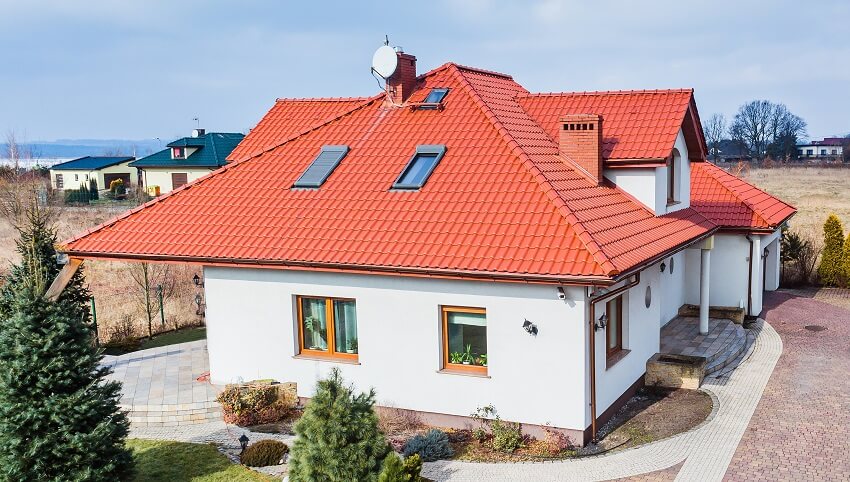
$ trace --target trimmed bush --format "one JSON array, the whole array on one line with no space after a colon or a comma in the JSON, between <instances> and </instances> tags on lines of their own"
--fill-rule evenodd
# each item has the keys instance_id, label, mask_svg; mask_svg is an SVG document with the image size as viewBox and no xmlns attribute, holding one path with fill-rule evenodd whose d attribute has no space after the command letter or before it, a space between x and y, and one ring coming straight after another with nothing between
<instances>
[{"instance_id":1,"label":"trimmed bush","mask_svg":"<svg viewBox=\"0 0 850 482\"><path fill-rule=\"evenodd\" d=\"M417 455L408 457L402 461L396 453L390 452L384 460L383 467L377 482L419 482L423 480L420 475L422 467L422 459Z\"/></svg>"},{"instance_id":2,"label":"trimmed bush","mask_svg":"<svg viewBox=\"0 0 850 482\"><path fill-rule=\"evenodd\" d=\"M225 422L241 426L247 426L278 422L286 418L297 404L297 400L294 394L280 389L280 385L274 384L251 384L247 385L229 385L219 395L216 400L222 405L223 417Z\"/></svg>"},{"instance_id":3,"label":"trimmed bush","mask_svg":"<svg viewBox=\"0 0 850 482\"><path fill-rule=\"evenodd\" d=\"M244 465L252 467L262 467L281 464L285 455L289 452L289 448L285 443L275 440L268 439L261 440L247 447L244 452L240 455L240 462Z\"/></svg>"},{"instance_id":4,"label":"trimmed bush","mask_svg":"<svg viewBox=\"0 0 850 482\"><path fill-rule=\"evenodd\" d=\"M98 187L97 182L95 178L91 178L89 184L89 196L90 200L98 200L99 198Z\"/></svg>"},{"instance_id":5,"label":"trimmed bush","mask_svg":"<svg viewBox=\"0 0 850 482\"><path fill-rule=\"evenodd\" d=\"M367 393L355 394L353 386L346 385L338 368L333 368L328 378L318 382L315 394L307 406L303 415L294 427L297 437L293 445L289 465L289 477L291 482L341 481L376 482L389 447L385 438L378 428L378 419L373 409L375 396L374 389Z\"/></svg>"},{"instance_id":6,"label":"trimmed bush","mask_svg":"<svg viewBox=\"0 0 850 482\"><path fill-rule=\"evenodd\" d=\"M827 219L823 227L824 235L824 245L821 260L817 270L819 279L821 284L829 286L841 286L845 281L844 262L843 258L844 244L844 229L842 223L835 214L831 214Z\"/></svg>"},{"instance_id":7,"label":"trimmed bush","mask_svg":"<svg viewBox=\"0 0 850 482\"><path fill-rule=\"evenodd\" d=\"M432 429L424 435L417 435L408 440L405 444L403 452L407 458L415 454L420 456L423 461L430 462L438 460L450 458L453 454L449 439L446 433L437 429Z\"/></svg>"}]
</instances>

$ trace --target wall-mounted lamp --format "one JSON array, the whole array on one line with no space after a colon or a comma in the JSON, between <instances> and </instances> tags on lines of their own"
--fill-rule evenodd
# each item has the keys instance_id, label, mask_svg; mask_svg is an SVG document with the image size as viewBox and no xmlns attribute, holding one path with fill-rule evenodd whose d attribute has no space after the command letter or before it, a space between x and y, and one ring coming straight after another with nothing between
<instances>
[{"instance_id":1,"label":"wall-mounted lamp","mask_svg":"<svg viewBox=\"0 0 850 482\"><path fill-rule=\"evenodd\" d=\"M565 300L566 298L566 294L562 286L557 288L558 294L558 298L561 300Z\"/></svg>"},{"instance_id":2,"label":"wall-mounted lamp","mask_svg":"<svg viewBox=\"0 0 850 482\"><path fill-rule=\"evenodd\" d=\"M594 324L595 331L598 331L605 328L607 323L608 317L607 319L607 314L603 313Z\"/></svg>"},{"instance_id":3,"label":"wall-mounted lamp","mask_svg":"<svg viewBox=\"0 0 850 482\"><path fill-rule=\"evenodd\" d=\"M538 333L538 329L535 324L526 319L523 324L522 326L525 331L529 334L535 337Z\"/></svg>"},{"instance_id":4,"label":"wall-mounted lamp","mask_svg":"<svg viewBox=\"0 0 850 482\"><path fill-rule=\"evenodd\" d=\"M202 281L198 274L196 273L193 277L192 279L195 286L202 286Z\"/></svg>"},{"instance_id":5,"label":"wall-mounted lamp","mask_svg":"<svg viewBox=\"0 0 850 482\"><path fill-rule=\"evenodd\" d=\"M666 268L666 265L663 261L660 265L660 272L664 272Z\"/></svg>"},{"instance_id":6,"label":"wall-mounted lamp","mask_svg":"<svg viewBox=\"0 0 850 482\"><path fill-rule=\"evenodd\" d=\"M765 248L764 251L763 257L765 258L769 256L770 252L769 248Z\"/></svg>"},{"instance_id":7,"label":"wall-mounted lamp","mask_svg":"<svg viewBox=\"0 0 850 482\"><path fill-rule=\"evenodd\" d=\"M202 297L200 293L196 293L194 300L197 306L196 313L196 315L200 315L199 316L204 314L202 310L201 311L201 306L203 301Z\"/></svg>"}]
</instances>

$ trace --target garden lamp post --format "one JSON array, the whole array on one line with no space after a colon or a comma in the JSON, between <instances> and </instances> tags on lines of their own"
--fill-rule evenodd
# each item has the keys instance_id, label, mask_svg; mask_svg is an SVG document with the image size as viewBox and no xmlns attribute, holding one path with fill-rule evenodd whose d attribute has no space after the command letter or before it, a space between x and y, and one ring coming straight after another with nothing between
<instances>
[{"instance_id":1,"label":"garden lamp post","mask_svg":"<svg viewBox=\"0 0 850 482\"><path fill-rule=\"evenodd\" d=\"M249 442L249 438L243 433L239 438L239 440L242 452L244 452L247 447Z\"/></svg>"},{"instance_id":2,"label":"garden lamp post","mask_svg":"<svg viewBox=\"0 0 850 482\"><path fill-rule=\"evenodd\" d=\"M164 329L165 325L164 311L163 296L163 289L161 284L157 284L157 292L159 300L160 313L161 319L161 325Z\"/></svg>"}]
</instances>

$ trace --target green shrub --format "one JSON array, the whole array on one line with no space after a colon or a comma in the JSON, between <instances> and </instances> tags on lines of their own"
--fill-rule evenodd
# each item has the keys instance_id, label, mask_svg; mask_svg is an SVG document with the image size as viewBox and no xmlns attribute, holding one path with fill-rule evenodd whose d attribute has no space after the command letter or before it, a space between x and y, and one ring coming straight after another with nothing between
<instances>
[{"instance_id":1,"label":"green shrub","mask_svg":"<svg viewBox=\"0 0 850 482\"><path fill-rule=\"evenodd\" d=\"M235 424L239 426L246 426L278 422L282 420L291 413L297 402L296 396L288 391L280 390L281 385L273 384L257 384L253 385L229 385L218 395L217 400L222 406L224 422Z\"/></svg>"},{"instance_id":2,"label":"green shrub","mask_svg":"<svg viewBox=\"0 0 850 482\"><path fill-rule=\"evenodd\" d=\"M480 436L485 432L484 427L488 428L492 438L490 442L492 449L507 453L511 453L524 445L525 438L522 434L521 425L518 423L506 422L501 420L496 409L492 404L484 407L480 407L471 416L483 426L477 432Z\"/></svg>"},{"instance_id":3,"label":"green shrub","mask_svg":"<svg viewBox=\"0 0 850 482\"><path fill-rule=\"evenodd\" d=\"M824 245L821 260L817 270L819 279L822 284L830 286L837 286L842 285L845 281L844 262L843 258L844 242L844 229L842 223L835 214L831 214L827 219L823 227L824 235Z\"/></svg>"},{"instance_id":4,"label":"green shrub","mask_svg":"<svg viewBox=\"0 0 850 482\"><path fill-rule=\"evenodd\" d=\"M285 455L289 452L289 448L285 443L275 440L268 439L261 440L249 446L245 450L240 456L240 460L243 465L254 467L262 467L281 464Z\"/></svg>"},{"instance_id":5,"label":"green shrub","mask_svg":"<svg viewBox=\"0 0 850 482\"><path fill-rule=\"evenodd\" d=\"M374 411L375 392L355 394L352 386L345 384L338 369L333 368L328 378L319 381L314 396L307 406L303 415L294 427L297 437L293 445L289 465L289 477L291 482L334 481L345 481L372 482L376 481L389 448L385 437L378 429L378 418Z\"/></svg>"},{"instance_id":6,"label":"green shrub","mask_svg":"<svg viewBox=\"0 0 850 482\"><path fill-rule=\"evenodd\" d=\"M95 178L91 178L89 184L89 194L90 200L98 200L99 198L98 187L97 182Z\"/></svg>"},{"instance_id":7,"label":"green shrub","mask_svg":"<svg viewBox=\"0 0 850 482\"><path fill-rule=\"evenodd\" d=\"M420 434L413 437L406 442L403 450L404 456L409 457L415 454L419 455L423 461L429 462L449 458L453 455L453 451L446 433L437 429L431 429L424 436Z\"/></svg>"},{"instance_id":8,"label":"green shrub","mask_svg":"<svg viewBox=\"0 0 850 482\"><path fill-rule=\"evenodd\" d=\"M384 460L382 470L378 478L378 482L419 482L423 480L421 476L422 462L421 458L417 455L405 458L403 462L396 453L390 451Z\"/></svg>"}]
</instances>

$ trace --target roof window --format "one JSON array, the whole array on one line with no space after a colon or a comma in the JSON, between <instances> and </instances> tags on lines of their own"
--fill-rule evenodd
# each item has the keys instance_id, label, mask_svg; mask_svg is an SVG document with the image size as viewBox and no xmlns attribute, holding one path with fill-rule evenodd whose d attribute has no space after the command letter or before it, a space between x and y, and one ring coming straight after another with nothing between
<instances>
[{"instance_id":1,"label":"roof window","mask_svg":"<svg viewBox=\"0 0 850 482\"><path fill-rule=\"evenodd\" d=\"M449 90L448 88L433 88L426 97L424 101L419 105L419 109L437 109L440 104L447 94Z\"/></svg>"},{"instance_id":2,"label":"roof window","mask_svg":"<svg viewBox=\"0 0 850 482\"><path fill-rule=\"evenodd\" d=\"M296 181L293 186L295 188L318 188L322 185L349 151L348 145L326 145L322 147L321 151L306 170Z\"/></svg>"},{"instance_id":3,"label":"roof window","mask_svg":"<svg viewBox=\"0 0 850 482\"><path fill-rule=\"evenodd\" d=\"M421 188L425 183L436 166L445 153L446 149L445 145L420 145L416 147L416 152L410 160L402 173L392 186L393 189L416 190Z\"/></svg>"}]
</instances>

